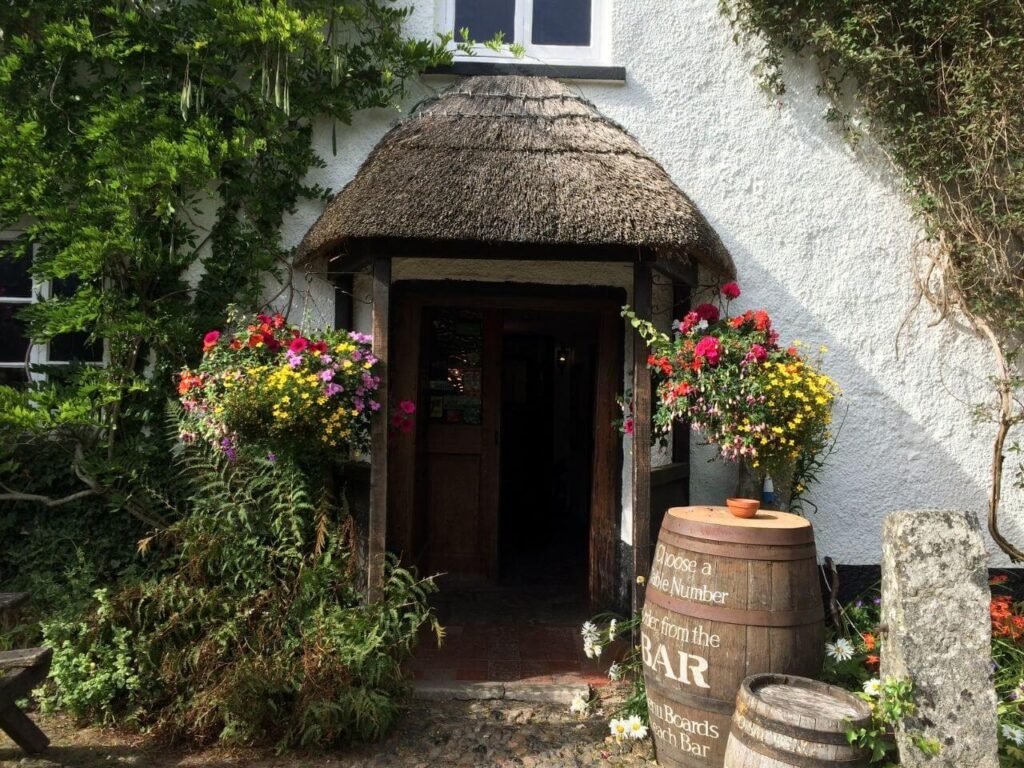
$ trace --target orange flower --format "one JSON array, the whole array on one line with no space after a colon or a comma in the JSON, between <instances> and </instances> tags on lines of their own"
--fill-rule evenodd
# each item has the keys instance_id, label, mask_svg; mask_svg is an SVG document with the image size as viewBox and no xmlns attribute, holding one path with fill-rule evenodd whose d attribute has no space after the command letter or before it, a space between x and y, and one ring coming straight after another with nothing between
<instances>
[{"instance_id":1,"label":"orange flower","mask_svg":"<svg viewBox=\"0 0 1024 768\"><path fill-rule=\"evenodd\" d=\"M863 633L862 638L866 651L872 651L876 650L877 644L876 638L873 634L869 632L870 633Z\"/></svg>"},{"instance_id":2,"label":"orange flower","mask_svg":"<svg viewBox=\"0 0 1024 768\"><path fill-rule=\"evenodd\" d=\"M998 585L1006 583L1009 579L1009 576L1005 574L1000 574L991 577L989 581L989 585Z\"/></svg>"},{"instance_id":3,"label":"orange flower","mask_svg":"<svg viewBox=\"0 0 1024 768\"><path fill-rule=\"evenodd\" d=\"M262 334L257 333L253 333L248 340L248 346L251 348L256 348L263 345L264 341Z\"/></svg>"},{"instance_id":4,"label":"orange flower","mask_svg":"<svg viewBox=\"0 0 1024 768\"><path fill-rule=\"evenodd\" d=\"M243 346L242 341L236 338L231 341L229 345L232 350L240 350Z\"/></svg>"},{"instance_id":5,"label":"orange flower","mask_svg":"<svg viewBox=\"0 0 1024 768\"><path fill-rule=\"evenodd\" d=\"M869 669L873 670L877 670L879 666L880 662L880 656L872 654L865 657L865 664Z\"/></svg>"}]
</instances>

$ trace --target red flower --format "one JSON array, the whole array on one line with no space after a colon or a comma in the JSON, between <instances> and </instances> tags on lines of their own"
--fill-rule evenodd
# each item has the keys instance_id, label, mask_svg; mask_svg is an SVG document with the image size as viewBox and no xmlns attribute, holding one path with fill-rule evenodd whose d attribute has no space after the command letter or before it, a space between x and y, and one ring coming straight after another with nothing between
<instances>
[{"instance_id":1,"label":"red flower","mask_svg":"<svg viewBox=\"0 0 1024 768\"><path fill-rule=\"evenodd\" d=\"M706 303L699 305L692 311L697 315L698 319L702 319L708 321L709 323L717 321L720 315L718 308L713 305Z\"/></svg>"},{"instance_id":2,"label":"red flower","mask_svg":"<svg viewBox=\"0 0 1024 768\"><path fill-rule=\"evenodd\" d=\"M416 406L414 402L408 400L404 400L400 402L399 407L402 413L408 416L414 414L416 411Z\"/></svg>"},{"instance_id":3,"label":"red flower","mask_svg":"<svg viewBox=\"0 0 1024 768\"><path fill-rule=\"evenodd\" d=\"M793 357L797 357L798 356L798 352L796 348L792 346L791 346L787 348L786 352L789 356Z\"/></svg>"},{"instance_id":4,"label":"red flower","mask_svg":"<svg viewBox=\"0 0 1024 768\"><path fill-rule=\"evenodd\" d=\"M242 348L243 344L240 339L234 338L229 345L232 350L238 350Z\"/></svg>"},{"instance_id":5,"label":"red flower","mask_svg":"<svg viewBox=\"0 0 1024 768\"><path fill-rule=\"evenodd\" d=\"M289 351L295 354L299 354L306 350L309 346L309 342L305 337L297 336L289 345Z\"/></svg>"},{"instance_id":6,"label":"red flower","mask_svg":"<svg viewBox=\"0 0 1024 768\"><path fill-rule=\"evenodd\" d=\"M214 330L205 334L203 341L203 353L207 352L216 346L221 335L219 331Z\"/></svg>"},{"instance_id":7,"label":"red flower","mask_svg":"<svg viewBox=\"0 0 1024 768\"><path fill-rule=\"evenodd\" d=\"M754 321L755 329L759 331L764 331L770 328L771 322L768 313L763 310L758 310L752 313L752 317Z\"/></svg>"},{"instance_id":8,"label":"red flower","mask_svg":"<svg viewBox=\"0 0 1024 768\"><path fill-rule=\"evenodd\" d=\"M732 300L738 298L741 294L740 288L735 281L724 284L721 288L721 292L727 299Z\"/></svg>"},{"instance_id":9,"label":"red flower","mask_svg":"<svg viewBox=\"0 0 1024 768\"><path fill-rule=\"evenodd\" d=\"M721 344L719 340L712 336L705 336L698 341L695 350L695 357L705 359L709 365L715 365L719 362L721 353Z\"/></svg>"},{"instance_id":10,"label":"red flower","mask_svg":"<svg viewBox=\"0 0 1024 768\"><path fill-rule=\"evenodd\" d=\"M278 352L281 348L281 344L273 334L269 332L264 332L262 335L263 341L271 352Z\"/></svg>"},{"instance_id":11,"label":"red flower","mask_svg":"<svg viewBox=\"0 0 1024 768\"><path fill-rule=\"evenodd\" d=\"M684 334L688 333L701 319L696 313L691 311L686 314L680 322L680 331Z\"/></svg>"},{"instance_id":12,"label":"red flower","mask_svg":"<svg viewBox=\"0 0 1024 768\"><path fill-rule=\"evenodd\" d=\"M274 328L279 329L284 326L285 319L283 315L277 312L271 319L272 324Z\"/></svg>"},{"instance_id":13,"label":"red flower","mask_svg":"<svg viewBox=\"0 0 1024 768\"><path fill-rule=\"evenodd\" d=\"M760 363L767 359L767 351L761 344L753 344L750 349L749 356L755 361Z\"/></svg>"},{"instance_id":14,"label":"red flower","mask_svg":"<svg viewBox=\"0 0 1024 768\"><path fill-rule=\"evenodd\" d=\"M683 381L676 386L673 390L673 394L679 397L684 397L688 395L692 390L692 386L687 382Z\"/></svg>"},{"instance_id":15,"label":"red flower","mask_svg":"<svg viewBox=\"0 0 1024 768\"><path fill-rule=\"evenodd\" d=\"M264 344L264 338L262 334L254 333L250 335L247 343L250 348L256 348Z\"/></svg>"},{"instance_id":16,"label":"red flower","mask_svg":"<svg viewBox=\"0 0 1024 768\"><path fill-rule=\"evenodd\" d=\"M309 345L310 352L316 354L320 355L325 354L328 350L328 346L323 340L319 340Z\"/></svg>"},{"instance_id":17,"label":"red flower","mask_svg":"<svg viewBox=\"0 0 1024 768\"><path fill-rule=\"evenodd\" d=\"M993 575L989 581L989 585L997 585L1006 583L1009 579L1009 576L1005 574Z\"/></svg>"},{"instance_id":18,"label":"red flower","mask_svg":"<svg viewBox=\"0 0 1024 768\"><path fill-rule=\"evenodd\" d=\"M627 435L632 435L634 431L634 422L633 418L627 418L624 423L623 430Z\"/></svg>"},{"instance_id":19,"label":"red flower","mask_svg":"<svg viewBox=\"0 0 1024 768\"><path fill-rule=\"evenodd\" d=\"M879 666L880 662L880 656L872 654L865 657L865 664L869 669L873 670L877 670Z\"/></svg>"}]
</instances>

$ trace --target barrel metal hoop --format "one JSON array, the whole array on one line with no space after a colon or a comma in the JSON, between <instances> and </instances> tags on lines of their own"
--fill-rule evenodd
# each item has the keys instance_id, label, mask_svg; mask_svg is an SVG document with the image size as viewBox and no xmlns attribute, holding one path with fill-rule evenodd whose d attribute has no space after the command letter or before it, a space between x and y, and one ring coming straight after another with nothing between
<instances>
[{"instance_id":1,"label":"barrel metal hoop","mask_svg":"<svg viewBox=\"0 0 1024 768\"><path fill-rule=\"evenodd\" d=\"M823 622L823 608L782 611L769 611L726 608L692 602L668 595L649 585L646 594L646 600L668 611L694 618L730 624L777 628L792 627L817 624Z\"/></svg>"},{"instance_id":2,"label":"barrel metal hoop","mask_svg":"<svg viewBox=\"0 0 1024 768\"><path fill-rule=\"evenodd\" d=\"M735 703L731 701L700 697L685 692L678 688L672 688L663 684L659 678L645 674L645 687L655 691L664 697L682 705L694 708L698 710L731 717L735 709Z\"/></svg>"},{"instance_id":3,"label":"barrel metal hoop","mask_svg":"<svg viewBox=\"0 0 1024 768\"><path fill-rule=\"evenodd\" d=\"M833 768L844 763L848 763L858 768L866 764L861 757L848 761L838 761L834 759L824 760L775 749L750 737L741 730L734 721L730 730L730 738L734 739L750 750L760 755L794 768Z\"/></svg>"},{"instance_id":4,"label":"barrel metal hoop","mask_svg":"<svg viewBox=\"0 0 1024 768\"><path fill-rule=\"evenodd\" d=\"M807 559L816 561L816 549L814 543L785 546L775 545L767 545L763 542L756 545L729 542L723 543L676 534L666 529L660 535L658 542L684 550L736 559L766 561L793 561Z\"/></svg>"},{"instance_id":5,"label":"barrel metal hoop","mask_svg":"<svg viewBox=\"0 0 1024 768\"><path fill-rule=\"evenodd\" d=\"M714 541L727 541L735 543L770 545L787 545L810 544L814 542L814 535L812 526L796 528L770 528L730 526L696 522L666 514L663 523L663 528L677 534L692 537L703 538Z\"/></svg>"},{"instance_id":6,"label":"barrel metal hoop","mask_svg":"<svg viewBox=\"0 0 1024 768\"><path fill-rule=\"evenodd\" d=\"M742 698L737 701L736 711L749 721L767 731L779 734L799 740L829 745L848 747L849 742L844 732L831 732L801 727L777 720L770 719L750 707Z\"/></svg>"}]
</instances>

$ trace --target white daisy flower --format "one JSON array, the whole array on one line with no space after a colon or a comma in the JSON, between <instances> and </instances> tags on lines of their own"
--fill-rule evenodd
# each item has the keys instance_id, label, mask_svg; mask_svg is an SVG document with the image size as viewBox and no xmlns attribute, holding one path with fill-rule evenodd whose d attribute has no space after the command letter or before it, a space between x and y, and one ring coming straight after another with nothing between
<instances>
[{"instance_id":1,"label":"white daisy flower","mask_svg":"<svg viewBox=\"0 0 1024 768\"><path fill-rule=\"evenodd\" d=\"M595 659L599 658L602 652L603 648L599 643L593 643L591 648L593 655L591 658Z\"/></svg>"},{"instance_id":2,"label":"white daisy flower","mask_svg":"<svg viewBox=\"0 0 1024 768\"><path fill-rule=\"evenodd\" d=\"M1018 726L1010 724L1003 724L1001 727L1004 738L1018 746L1024 746L1024 729Z\"/></svg>"},{"instance_id":3,"label":"white daisy flower","mask_svg":"<svg viewBox=\"0 0 1024 768\"><path fill-rule=\"evenodd\" d=\"M609 642L614 641L616 636L617 630L617 620L613 618L609 623L608 632L608 636Z\"/></svg>"},{"instance_id":4,"label":"white daisy flower","mask_svg":"<svg viewBox=\"0 0 1024 768\"><path fill-rule=\"evenodd\" d=\"M587 620L582 626L581 633L585 643L589 640L589 641L593 642L597 640L599 636L599 632L595 624Z\"/></svg>"},{"instance_id":5,"label":"white daisy flower","mask_svg":"<svg viewBox=\"0 0 1024 768\"><path fill-rule=\"evenodd\" d=\"M622 679L623 675L622 669L620 665L615 661L609 668L608 672L608 676L611 681L618 681Z\"/></svg>"},{"instance_id":6,"label":"white daisy flower","mask_svg":"<svg viewBox=\"0 0 1024 768\"><path fill-rule=\"evenodd\" d=\"M581 715L585 715L589 707L587 700L582 695L577 693L572 700L570 707L570 713Z\"/></svg>"},{"instance_id":7,"label":"white daisy flower","mask_svg":"<svg viewBox=\"0 0 1024 768\"><path fill-rule=\"evenodd\" d=\"M645 738L648 732L647 726L644 725L641 719L638 715L632 715L627 722L627 727L630 738L639 740Z\"/></svg>"},{"instance_id":8,"label":"white daisy flower","mask_svg":"<svg viewBox=\"0 0 1024 768\"><path fill-rule=\"evenodd\" d=\"M609 727L611 734L617 741L628 736L629 730L629 725L627 720L621 719L612 719L609 724Z\"/></svg>"},{"instance_id":9,"label":"white daisy flower","mask_svg":"<svg viewBox=\"0 0 1024 768\"><path fill-rule=\"evenodd\" d=\"M838 638L835 643L826 643L826 652L829 657L836 661L846 661L852 659L855 653L855 649L851 642L845 638Z\"/></svg>"},{"instance_id":10,"label":"white daisy flower","mask_svg":"<svg viewBox=\"0 0 1024 768\"><path fill-rule=\"evenodd\" d=\"M880 697L882 689L881 681L877 678L872 678L864 682L863 687L864 693L872 697Z\"/></svg>"},{"instance_id":11,"label":"white daisy flower","mask_svg":"<svg viewBox=\"0 0 1024 768\"><path fill-rule=\"evenodd\" d=\"M707 319L701 319L696 325L695 327L700 330L705 330L709 325Z\"/></svg>"}]
</instances>

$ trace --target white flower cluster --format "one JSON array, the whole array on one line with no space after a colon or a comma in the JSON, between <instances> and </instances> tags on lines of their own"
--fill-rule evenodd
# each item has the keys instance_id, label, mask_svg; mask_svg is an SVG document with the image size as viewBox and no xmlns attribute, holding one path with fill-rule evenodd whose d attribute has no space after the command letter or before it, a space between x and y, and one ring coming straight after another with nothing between
<instances>
[{"instance_id":1,"label":"white flower cluster","mask_svg":"<svg viewBox=\"0 0 1024 768\"><path fill-rule=\"evenodd\" d=\"M620 665L616 661L608 668L608 676L611 681L616 682L622 679L624 674Z\"/></svg>"},{"instance_id":2,"label":"white flower cluster","mask_svg":"<svg viewBox=\"0 0 1024 768\"><path fill-rule=\"evenodd\" d=\"M581 634L583 638L584 652L588 659L596 659L600 657L602 650L601 637L596 625L589 621L585 621L581 630Z\"/></svg>"},{"instance_id":3,"label":"white flower cluster","mask_svg":"<svg viewBox=\"0 0 1024 768\"><path fill-rule=\"evenodd\" d=\"M1024 729L1018 726L1011 724L1003 724L1001 727L1003 737L1009 741L1011 741L1017 746L1024 746Z\"/></svg>"},{"instance_id":4,"label":"white flower cluster","mask_svg":"<svg viewBox=\"0 0 1024 768\"><path fill-rule=\"evenodd\" d=\"M585 715L590 707L589 703L581 694L577 693L572 700L570 707L570 712L579 715Z\"/></svg>"},{"instance_id":5,"label":"white flower cluster","mask_svg":"<svg viewBox=\"0 0 1024 768\"><path fill-rule=\"evenodd\" d=\"M882 686L881 681L877 678L872 678L864 682L863 687L864 693L871 697L876 698L880 696L882 692Z\"/></svg>"},{"instance_id":6,"label":"white flower cluster","mask_svg":"<svg viewBox=\"0 0 1024 768\"><path fill-rule=\"evenodd\" d=\"M846 638L839 638L833 643L826 643L826 652L829 657L836 661L846 661L852 659L855 653L855 649L852 643Z\"/></svg>"},{"instance_id":7,"label":"white flower cluster","mask_svg":"<svg viewBox=\"0 0 1024 768\"><path fill-rule=\"evenodd\" d=\"M648 729L643 723L640 717L636 715L632 715L627 719L611 719L609 726L611 734L617 742L626 739L632 739L639 740L647 737Z\"/></svg>"}]
</instances>

